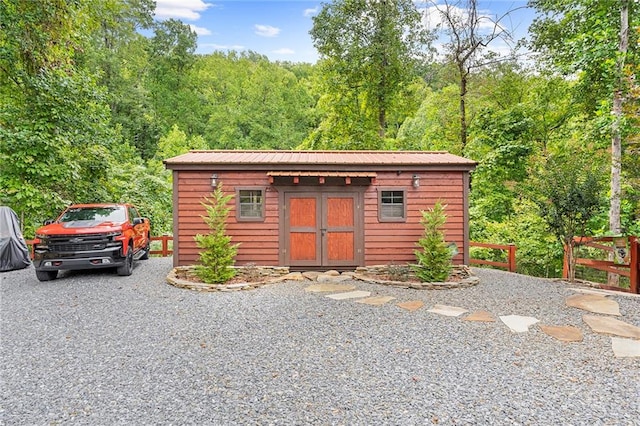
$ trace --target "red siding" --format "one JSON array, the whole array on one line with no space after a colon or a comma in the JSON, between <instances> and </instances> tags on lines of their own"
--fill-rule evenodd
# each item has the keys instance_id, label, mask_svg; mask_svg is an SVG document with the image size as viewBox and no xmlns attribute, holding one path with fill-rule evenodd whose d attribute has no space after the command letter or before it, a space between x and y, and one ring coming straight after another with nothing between
<instances>
[{"instance_id":1,"label":"red siding","mask_svg":"<svg viewBox=\"0 0 640 426\"><path fill-rule=\"evenodd\" d=\"M455 263L463 263L465 218L464 209L464 173L460 171L431 171L417 170L421 184L417 189L411 186L412 172L405 171L401 173L378 171L377 177L364 193L364 261L365 265L415 262L416 243L423 233L420 211L430 208L440 199L446 206L447 222L445 226L445 240L457 243L459 253L454 259ZM236 217L236 200L232 200L227 230L234 243L241 243L236 260L239 265L250 263L261 265L278 265L279 259L280 231L285 224L279 224L279 192L269 184L268 177L264 171L242 171L217 171L218 179L226 193L235 195L236 188L248 187L252 188L261 187L265 188L265 220L257 222L237 222ZM195 245L194 236L198 233L208 233L208 228L200 216L205 214L205 209L201 204L203 197L211 194L210 178L212 171L180 170L175 172L174 195L174 226L177 248L174 263L178 265L196 264L199 250ZM407 217L405 222L380 222L378 218L378 191L382 189L406 190ZM342 190L349 190L349 187L338 187Z\"/></svg>"},{"instance_id":2,"label":"red siding","mask_svg":"<svg viewBox=\"0 0 640 426\"><path fill-rule=\"evenodd\" d=\"M439 200L446 204L447 222L445 226L445 239L449 242L456 242L459 253L454 259L455 263L463 263L464 233L463 198L464 194L463 175L459 172L438 172L428 173L420 172L420 185L417 189L411 186L410 172L399 175L395 173L378 173L376 181L365 193L365 265L396 263L401 264L415 261L414 251L417 247L416 243L423 233L423 228L420 224L421 215L420 211L430 208ZM380 222L378 218L378 193L380 189L405 190L407 207L405 222Z\"/></svg>"},{"instance_id":3,"label":"red siding","mask_svg":"<svg viewBox=\"0 0 640 426\"><path fill-rule=\"evenodd\" d=\"M276 191L269 187L268 178L264 172L224 172L218 173L218 180L222 185L225 194L235 195L236 188L253 187L265 187L265 221L237 222L236 217L236 202L235 198L231 201L227 231L232 238L232 243L240 243L236 260L237 264L255 263L259 265L278 265L278 238L279 234L278 211L278 195ZM194 241L194 236L199 233L205 233L209 231L201 216L207 213L201 204L203 197L211 195L210 172L192 171L179 171L177 186L178 195L177 199L177 222L174 226L178 235L178 258L175 263L179 265L189 265L197 262L199 250Z\"/></svg>"}]
</instances>

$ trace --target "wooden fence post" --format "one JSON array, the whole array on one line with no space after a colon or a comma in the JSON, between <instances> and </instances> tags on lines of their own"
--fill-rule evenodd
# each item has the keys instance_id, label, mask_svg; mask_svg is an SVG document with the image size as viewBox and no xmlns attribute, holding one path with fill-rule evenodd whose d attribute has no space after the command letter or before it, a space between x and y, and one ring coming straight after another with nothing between
<instances>
[{"instance_id":1,"label":"wooden fence post","mask_svg":"<svg viewBox=\"0 0 640 426\"><path fill-rule=\"evenodd\" d=\"M163 235L162 242L162 255L163 257L167 257L168 255L168 244L169 238L167 235Z\"/></svg>"},{"instance_id":2,"label":"wooden fence post","mask_svg":"<svg viewBox=\"0 0 640 426\"><path fill-rule=\"evenodd\" d=\"M562 275L563 279L568 279L569 277L569 269L568 250L567 245L564 245L564 253L563 266L563 270Z\"/></svg>"},{"instance_id":3,"label":"wooden fence post","mask_svg":"<svg viewBox=\"0 0 640 426\"><path fill-rule=\"evenodd\" d=\"M509 244L508 251L508 268L509 272L516 272L517 267L516 266L516 248L515 244Z\"/></svg>"},{"instance_id":4,"label":"wooden fence post","mask_svg":"<svg viewBox=\"0 0 640 426\"><path fill-rule=\"evenodd\" d=\"M631 293L640 294L640 251L638 237L632 236L629 237L630 251L630 289Z\"/></svg>"}]
</instances>

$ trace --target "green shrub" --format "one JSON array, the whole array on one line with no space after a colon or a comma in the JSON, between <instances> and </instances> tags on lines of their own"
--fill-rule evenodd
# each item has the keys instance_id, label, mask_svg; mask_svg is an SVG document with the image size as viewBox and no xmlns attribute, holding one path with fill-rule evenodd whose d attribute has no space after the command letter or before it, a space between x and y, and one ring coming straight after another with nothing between
<instances>
[{"instance_id":1,"label":"green shrub","mask_svg":"<svg viewBox=\"0 0 640 426\"><path fill-rule=\"evenodd\" d=\"M417 261L417 265L412 265L416 275L422 282L441 282L446 280L450 273L452 266L452 252L448 245L444 239L444 235L441 229L446 222L445 206L441 202L437 202L432 209L425 211L421 211L422 216L421 223L424 228L424 234L416 244L421 249L414 251Z\"/></svg>"},{"instance_id":2,"label":"green shrub","mask_svg":"<svg viewBox=\"0 0 640 426\"><path fill-rule=\"evenodd\" d=\"M207 235L199 234L194 237L198 248L203 249L199 254L200 265L195 266L195 273L204 283L217 284L224 283L235 276L236 271L232 268L239 244L231 244L231 237L226 234L226 222L230 209L227 204L234 197L230 195L224 195L220 184L212 194L211 198L205 197L202 203L207 212L207 216L201 216L211 230Z\"/></svg>"}]
</instances>

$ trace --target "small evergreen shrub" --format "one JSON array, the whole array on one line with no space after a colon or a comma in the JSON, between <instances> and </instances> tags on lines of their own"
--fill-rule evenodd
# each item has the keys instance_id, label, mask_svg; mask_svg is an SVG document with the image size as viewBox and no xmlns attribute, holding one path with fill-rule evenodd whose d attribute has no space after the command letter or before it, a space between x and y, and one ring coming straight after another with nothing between
<instances>
[{"instance_id":1,"label":"small evergreen shrub","mask_svg":"<svg viewBox=\"0 0 640 426\"><path fill-rule=\"evenodd\" d=\"M441 229L446 222L445 206L439 200L433 208L426 211L421 211L422 217L420 222L424 229L424 234L416 244L421 249L413 251L417 259L417 264L412 266L417 277L424 282L443 282L448 278L452 268L452 251L448 244L444 241L444 235Z\"/></svg>"},{"instance_id":2,"label":"small evergreen shrub","mask_svg":"<svg viewBox=\"0 0 640 426\"><path fill-rule=\"evenodd\" d=\"M202 204L206 208L207 216L201 216L211 231L207 234L198 234L194 237L197 247L201 249L199 256L200 265L196 266L194 271L197 277L207 284L222 284L235 276L236 271L232 268L239 244L231 244L231 237L226 234L226 222L230 208L227 203L234 197L230 195L224 195L220 184L212 194L211 198L204 197Z\"/></svg>"}]
</instances>

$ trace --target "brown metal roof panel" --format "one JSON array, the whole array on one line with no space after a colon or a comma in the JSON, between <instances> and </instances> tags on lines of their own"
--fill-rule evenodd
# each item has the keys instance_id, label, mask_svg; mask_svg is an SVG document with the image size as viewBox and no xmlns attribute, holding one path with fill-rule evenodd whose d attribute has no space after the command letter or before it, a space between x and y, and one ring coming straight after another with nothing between
<instances>
[{"instance_id":1,"label":"brown metal roof panel","mask_svg":"<svg viewBox=\"0 0 640 426\"><path fill-rule=\"evenodd\" d=\"M166 160L165 164L169 165L190 164L233 165L271 165L280 164L293 165L297 164L330 165L454 165L475 166L475 161L444 152L388 151L192 151Z\"/></svg>"}]
</instances>

